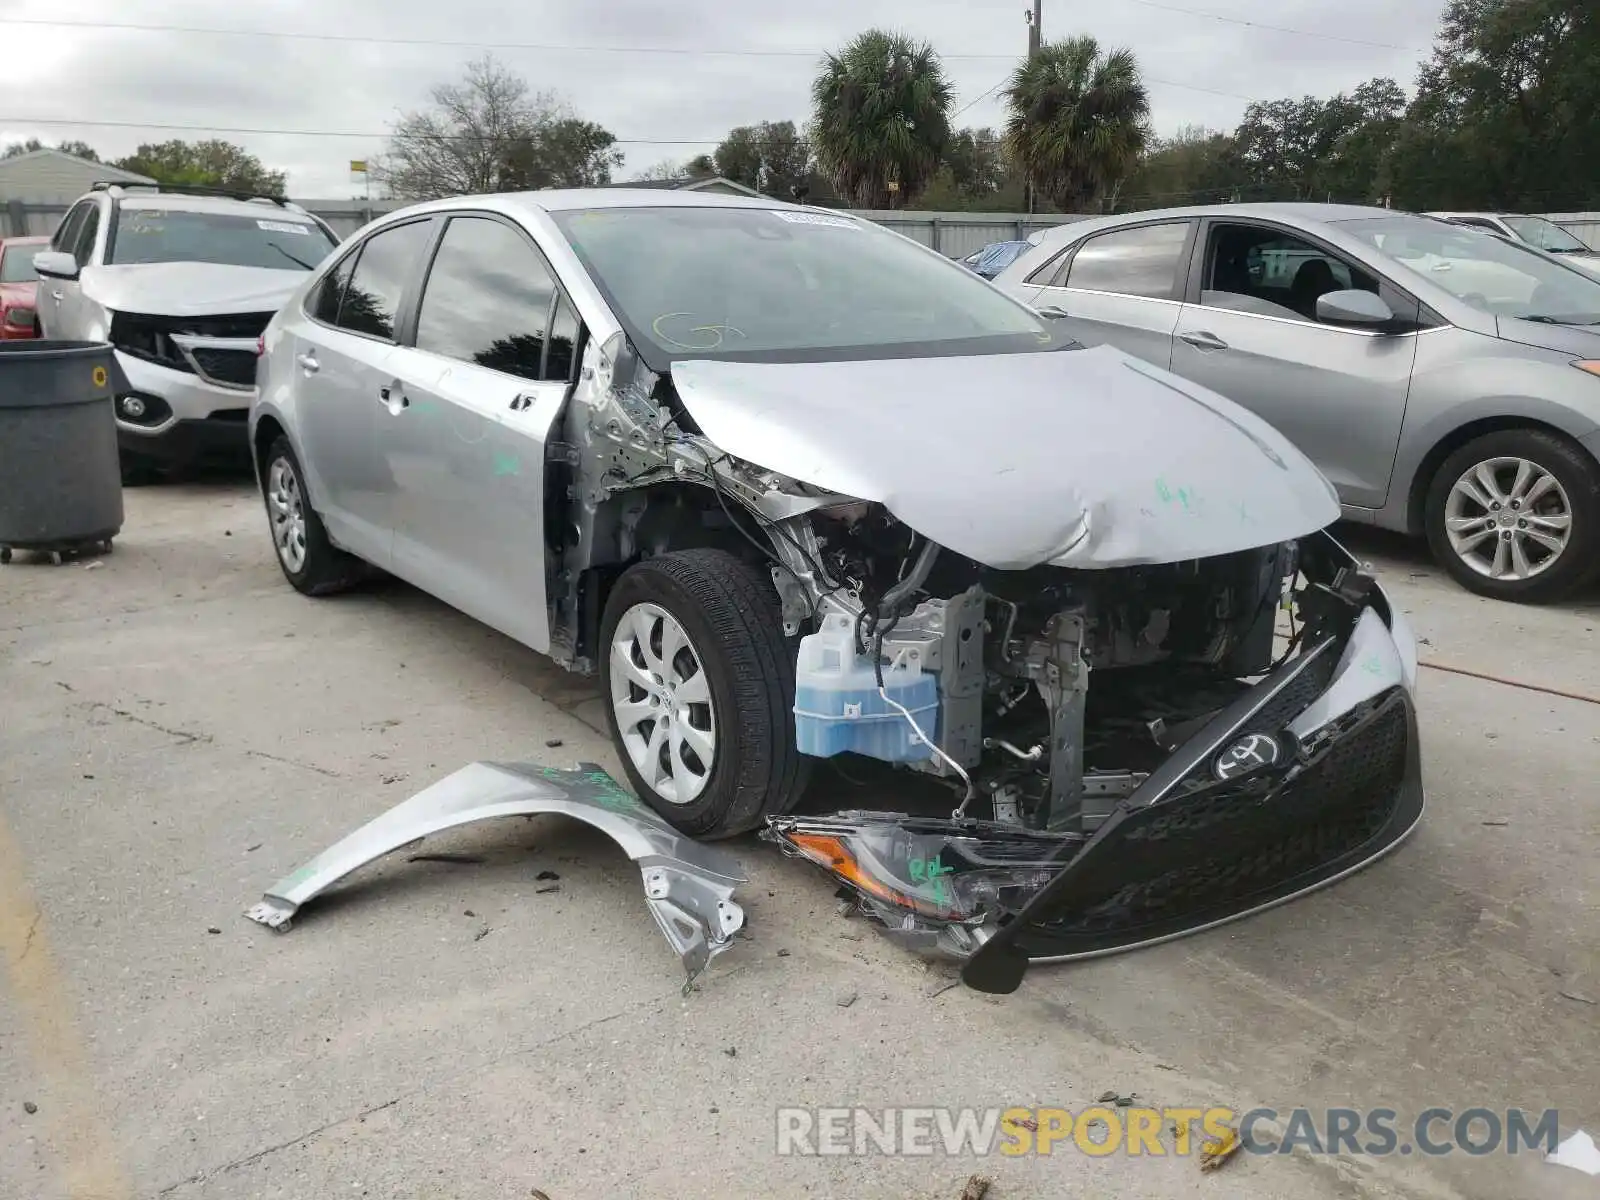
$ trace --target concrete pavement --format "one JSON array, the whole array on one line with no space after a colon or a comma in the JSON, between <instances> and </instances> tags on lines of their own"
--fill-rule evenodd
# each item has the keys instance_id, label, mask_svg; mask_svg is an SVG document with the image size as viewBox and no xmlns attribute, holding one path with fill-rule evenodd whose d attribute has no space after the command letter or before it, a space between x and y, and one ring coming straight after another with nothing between
<instances>
[{"instance_id":1,"label":"concrete pavement","mask_svg":"<svg viewBox=\"0 0 1600 1200\"><path fill-rule=\"evenodd\" d=\"M478 866L385 860L278 937L240 917L266 885L364 820L472 759L524 757L615 766L594 687L412 590L393 583L321 602L302 599L281 580L247 484L130 491L128 524L114 554L93 568L15 563L0 574L0 1197L204 1200L357 1196L466 1200L642 1196L957 1197L969 1172L994 1177L993 1200L1046 1196L1485 1197L1593 1195L1598 1182L1523 1156L1245 1157L1208 1176L1191 1159L1109 1156L778 1158L773 1111L781 1105L1088 1105L1110 1090L1159 1106L1390 1106L1406 1121L1428 1107L1561 1109L1562 1128L1600 1131L1600 804L1600 705L1425 669L1421 718L1430 806L1421 829L1397 855L1333 889L1254 919L1170 945L1082 966L1036 970L1014 998L978 996L836 914L826 881L753 840L733 845L752 877L740 891L751 933L685 998L677 965L643 908L637 873L604 837L544 818L430 838L429 849L482 855ZM1600 599L1544 610L1470 598L1393 539L1354 535L1408 611L1430 660L1600 698ZM860 803L847 782L821 771L841 806ZM557 871L560 891L537 893L539 870Z\"/></svg>"}]
</instances>

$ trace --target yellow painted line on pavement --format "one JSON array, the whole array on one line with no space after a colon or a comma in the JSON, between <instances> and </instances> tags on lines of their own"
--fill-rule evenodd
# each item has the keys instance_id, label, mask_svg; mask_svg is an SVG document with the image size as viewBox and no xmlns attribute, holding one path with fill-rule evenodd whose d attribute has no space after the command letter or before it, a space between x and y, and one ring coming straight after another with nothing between
<instances>
[{"instance_id":1,"label":"yellow painted line on pavement","mask_svg":"<svg viewBox=\"0 0 1600 1200\"><path fill-rule=\"evenodd\" d=\"M89 1055L77 1029L71 993L50 949L44 917L28 884L21 847L0 814L0 954L5 992L19 1017L21 1035L35 1072L37 1115L22 1119L41 1122L48 1136L41 1140L55 1159L61 1192L71 1200L131 1200L133 1192L119 1161L116 1141L103 1119Z\"/></svg>"}]
</instances>

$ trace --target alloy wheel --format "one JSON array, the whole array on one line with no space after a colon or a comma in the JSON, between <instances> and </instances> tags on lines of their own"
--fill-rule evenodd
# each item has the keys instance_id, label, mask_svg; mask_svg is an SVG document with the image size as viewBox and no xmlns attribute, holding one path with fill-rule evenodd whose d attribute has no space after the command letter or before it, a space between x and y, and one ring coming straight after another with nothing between
<instances>
[{"instance_id":1,"label":"alloy wheel","mask_svg":"<svg viewBox=\"0 0 1600 1200\"><path fill-rule=\"evenodd\" d=\"M682 805L694 801L705 788L714 766L717 747L716 719L708 680L700 656L682 625L660 605L639 602L627 610L617 624L609 654L611 701L624 748L640 776L663 802Z\"/></svg>"},{"instance_id":2,"label":"alloy wheel","mask_svg":"<svg viewBox=\"0 0 1600 1200\"><path fill-rule=\"evenodd\" d=\"M1494 580L1512 582L1535 578L1553 566L1568 549L1572 530L1572 507L1566 491L1552 473L1529 459L1518 457L1496 457L1479 462L1464 472L1452 486L1445 503L1444 528L1454 553L1472 570Z\"/></svg>"},{"instance_id":3,"label":"alloy wheel","mask_svg":"<svg viewBox=\"0 0 1600 1200\"><path fill-rule=\"evenodd\" d=\"M274 460L268 472L267 500L275 547L282 563L289 572L297 574L304 568L306 560L306 521L303 491L293 464L283 457Z\"/></svg>"}]
</instances>

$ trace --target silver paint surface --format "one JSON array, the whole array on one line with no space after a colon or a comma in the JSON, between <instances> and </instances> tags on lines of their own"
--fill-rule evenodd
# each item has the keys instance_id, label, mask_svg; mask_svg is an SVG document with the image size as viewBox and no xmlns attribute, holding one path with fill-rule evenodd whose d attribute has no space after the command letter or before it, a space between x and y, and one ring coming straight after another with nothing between
<instances>
[{"instance_id":1,"label":"silver paint surface","mask_svg":"<svg viewBox=\"0 0 1600 1200\"><path fill-rule=\"evenodd\" d=\"M1306 457L1263 421L1215 394L1109 347L1049 353L787 364L692 361L674 365L673 380L683 404L711 441L730 454L812 485L883 505L908 526L951 550L997 569L1021 569L1045 563L1082 568L1107 568L1214 556L1301 537L1334 522L1339 510L1331 487Z\"/></svg>"}]
</instances>

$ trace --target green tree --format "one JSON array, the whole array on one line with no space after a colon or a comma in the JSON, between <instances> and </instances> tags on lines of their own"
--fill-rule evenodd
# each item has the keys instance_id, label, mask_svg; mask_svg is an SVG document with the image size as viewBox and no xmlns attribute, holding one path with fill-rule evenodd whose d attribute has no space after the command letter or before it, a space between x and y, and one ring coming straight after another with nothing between
<instances>
[{"instance_id":1,"label":"green tree","mask_svg":"<svg viewBox=\"0 0 1600 1200\"><path fill-rule=\"evenodd\" d=\"M1122 48L1102 55L1095 38L1085 36L1047 44L1036 56L1017 67L1004 94L1009 109L1004 141L1009 154L1035 188L1065 212L1090 211L1134 169L1150 137L1149 102L1133 52Z\"/></svg>"},{"instance_id":2,"label":"green tree","mask_svg":"<svg viewBox=\"0 0 1600 1200\"><path fill-rule=\"evenodd\" d=\"M717 175L770 195L788 199L793 187L804 182L810 167L810 150L792 121L762 123L733 129L717 148L713 159Z\"/></svg>"},{"instance_id":3,"label":"green tree","mask_svg":"<svg viewBox=\"0 0 1600 1200\"><path fill-rule=\"evenodd\" d=\"M939 170L949 139L949 110L953 92L932 45L913 41L904 35L875 29L860 34L837 54L827 54L813 88L812 149L819 167L846 200L860 208L904 207L915 201Z\"/></svg>"},{"instance_id":4,"label":"green tree","mask_svg":"<svg viewBox=\"0 0 1600 1200\"><path fill-rule=\"evenodd\" d=\"M30 153L46 148L45 144L38 138L34 137L21 142L13 142L8 144L0 154L0 158L10 158L17 157L23 154Z\"/></svg>"},{"instance_id":5,"label":"green tree","mask_svg":"<svg viewBox=\"0 0 1600 1200\"><path fill-rule=\"evenodd\" d=\"M541 114L530 134L513 143L507 157L505 183L516 189L532 189L556 187L589 187L610 183L612 170L621 165L624 155L615 147L616 137L601 126L574 116L562 106L550 106Z\"/></svg>"},{"instance_id":6,"label":"green tree","mask_svg":"<svg viewBox=\"0 0 1600 1200\"><path fill-rule=\"evenodd\" d=\"M1001 137L992 128L962 129L952 138L946 153L946 161L953 184L963 195L973 199L991 197L1000 192L1007 182L1007 162Z\"/></svg>"},{"instance_id":7,"label":"green tree","mask_svg":"<svg viewBox=\"0 0 1600 1200\"><path fill-rule=\"evenodd\" d=\"M1238 162L1234 136L1198 126L1184 126L1169 138L1155 139L1122 188L1117 202L1123 209L1164 207L1229 201L1245 181Z\"/></svg>"},{"instance_id":8,"label":"green tree","mask_svg":"<svg viewBox=\"0 0 1600 1200\"><path fill-rule=\"evenodd\" d=\"M1433 207L1488 207L1533 211L1581 207L1600 202L1600 38L1600 10L1592 0L1453 0L1445 7L1432 58L1420 72L1417 96L1409 111L1394 157L1396 203Z\"/></svg>"},{"instance_id":9,"label":"green tree","mask_svg":"<svg viewBox=\"0 0 1600 1200\"><path fill-rule=\"evenodd\" d=\"M191 143L178 140L140 145L134 154L115 162L116 167L151 177L164 184L204 186L254 192L261 195L282 196L287 186L284 172L268 170L255 155L229 142L214 139Z\"/></svg>"},{"instance_id":10,"label":"green tree","mask_svg":"<svg viewBox=\"0 0 1600 1200\"><path fill-rule=\"evenodd\" d=\"M1388 191L1389 166L1406 107L1406 95L1392 79L1373 79L1349 94L1341 93L1325 101L1312 96L1250 104L1235 134L1236 152L1244 176L1242 190L1249 199L1318 200L1370 203Z\"/></svg>"}]
</instances>

